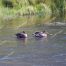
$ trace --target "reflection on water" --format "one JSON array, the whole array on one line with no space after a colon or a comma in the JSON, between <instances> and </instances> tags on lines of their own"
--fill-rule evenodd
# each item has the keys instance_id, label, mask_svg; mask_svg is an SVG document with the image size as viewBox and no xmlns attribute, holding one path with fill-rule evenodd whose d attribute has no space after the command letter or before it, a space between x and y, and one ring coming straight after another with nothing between
<instances>
[{"instance_id":1,"label":"reflection on water","mask_svg":"<svg viewBox=\"0 0 66 66\"><path fill-rule=\"evenodd\" d=\"M18 17L14 19L9 20L9 19L5 19L5 21L3 20L2 24L1 24L3 28L7 27L7 28L11 28L12 26L13 28L17 28L17 29L20 28L21 26L32 26L32 25L36 25L36 26L41 24L44 24L46 20L45 17L44 18L43 17L39 17L35 15L34 16L23 16L23 17ZM49 17L46 18L51 19ZM6 22L5 22L6 21Z\"/></svg>"},{"instance_id":2,"label":"reflection on water","mask_svg":"<svg viewBox=\"0 0 66 66\"><path fill-rule=\"evenodd\" d=\"M20 45L27 46L28 38L22 39L17 39L16 37L17 45L18 43L20 47Z\"/></svg>"},{"instance_id":3,"label":"reflection on water","mask_svg":"<svg viewBox=\"0 0 66 66\"><path fill-rule=\"evenodd\" d=\"M0 33L0 65L3 66L1 65L5 66L6 63L6 66L11 66L9 65L13 66L11 65L16 66L66 66L66 43L65 45L66 41L65 41L66 39L62 38L66 35L64 34L66 29L57 29L53 28L55 29L51 28L50 30L50 28L38 27L33 27L29 28L22 28L15 30L17 29L10 29L12 28L8 29L9 28L1 30ZM48 38L39 38L41 39L33 37L32 35L35 31L39 31L44 30L45 28L48 32L53 34L52 36L48 36ZM26 31L27 35L28 33L28 38L22 40L18 40L15 35L18 31L19 32L24 31L22 30Z\"/></svg>"}]
</instances>

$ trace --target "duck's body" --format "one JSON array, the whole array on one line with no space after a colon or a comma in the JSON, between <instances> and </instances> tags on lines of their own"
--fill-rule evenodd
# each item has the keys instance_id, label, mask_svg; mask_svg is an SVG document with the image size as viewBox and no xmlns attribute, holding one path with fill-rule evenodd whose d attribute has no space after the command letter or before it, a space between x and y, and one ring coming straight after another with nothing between
<instances>
[{"instance_id":1,"label":"duck's body","mask_svg":"<svg viewBox=\"0 0 66 66\"><path fill-rule=\"evenodd\" d=\"M18 39L22 39L27 38L27 34L23 33L17 33L16 35Z\"/></svg>"},{"instance_id":2,"label":"duck's body","mask_svg":"<svg viewBox=\"0 0 66 66\"><path fill-rule=\"evenodd\" d=\"M35 32L34 35L36 37L42 38L43 37L47 37L47 34L42 32Z\"/></svg>"}]
</instances>

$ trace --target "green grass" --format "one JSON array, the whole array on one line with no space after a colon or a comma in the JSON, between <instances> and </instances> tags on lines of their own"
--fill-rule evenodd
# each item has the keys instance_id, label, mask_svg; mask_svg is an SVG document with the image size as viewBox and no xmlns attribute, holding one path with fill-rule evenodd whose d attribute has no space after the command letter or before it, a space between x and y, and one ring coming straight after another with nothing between
<instances>
[{"instance_id":1,"label":"green grass","mask_svg":"<svg viewBox=\"0 0 66 66\"><path fill-rule=\"evenodd\" d=\"M59 18L63 21L64 20L66 20L66 3L65 5L66 1L64 0L56 0L58 1L54 0L21 0L19 1L15 0L11 0L9 1L13 3L13 8L4 6L5 5L1 2L5 0L1 0L0 1L0 21L1 19L0 24L1 28L2 27L6 25L7 25L11 26L9 24L13 25L14 27L14 25L18 27L21 26L25 25L26 27L27 25L27 21L28 23L28 25L34 24L32 25L39 24L43 24L47 22L51 22L53 18ZM24 17L25 14L25 19ZM9 0L6 0L7 1Z\"/></svg>"}]
</instances>

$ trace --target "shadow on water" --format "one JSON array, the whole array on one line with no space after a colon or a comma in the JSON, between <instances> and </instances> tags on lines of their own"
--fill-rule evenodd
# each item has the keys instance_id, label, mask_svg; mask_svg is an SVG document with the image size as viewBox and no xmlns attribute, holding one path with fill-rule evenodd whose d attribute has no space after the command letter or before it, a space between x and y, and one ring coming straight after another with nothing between
<instances>
[{"instance_id":1,"label":"shadow on water","mask_svg":"<svg viewBox=\"0 0 66 66\"><path fill-rule=\"evenodd\" d=\"M22 39L20 39L16 38L17 44L24 46L27 46L28 40L28 38Z\"/></svg>"}]
</instances>

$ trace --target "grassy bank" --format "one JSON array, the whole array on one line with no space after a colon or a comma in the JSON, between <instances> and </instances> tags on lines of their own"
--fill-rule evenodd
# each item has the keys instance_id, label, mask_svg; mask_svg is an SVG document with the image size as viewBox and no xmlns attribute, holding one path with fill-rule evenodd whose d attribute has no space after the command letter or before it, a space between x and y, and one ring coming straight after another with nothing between
<instances>
[{"instance_id":1,"label":"grassy bank","mask_svg":"<svg viewBox=\"0 0 66 66\"><path fill-rule=\"evenodd\" d=\"M21 1L15 0L0 0L0 18L1 22L0 20L0 26L3 27L7 26L18 27L25 26L29 25L27 26L34 25L43 24L49 22L50 22L54 19L55 21L56 18L60 18L62 20L60 21L66 20L66 3L65 5L66 1L64 0L57 0L59 1L53 0L19 0Z\"/></svg>"}]
</instances>

